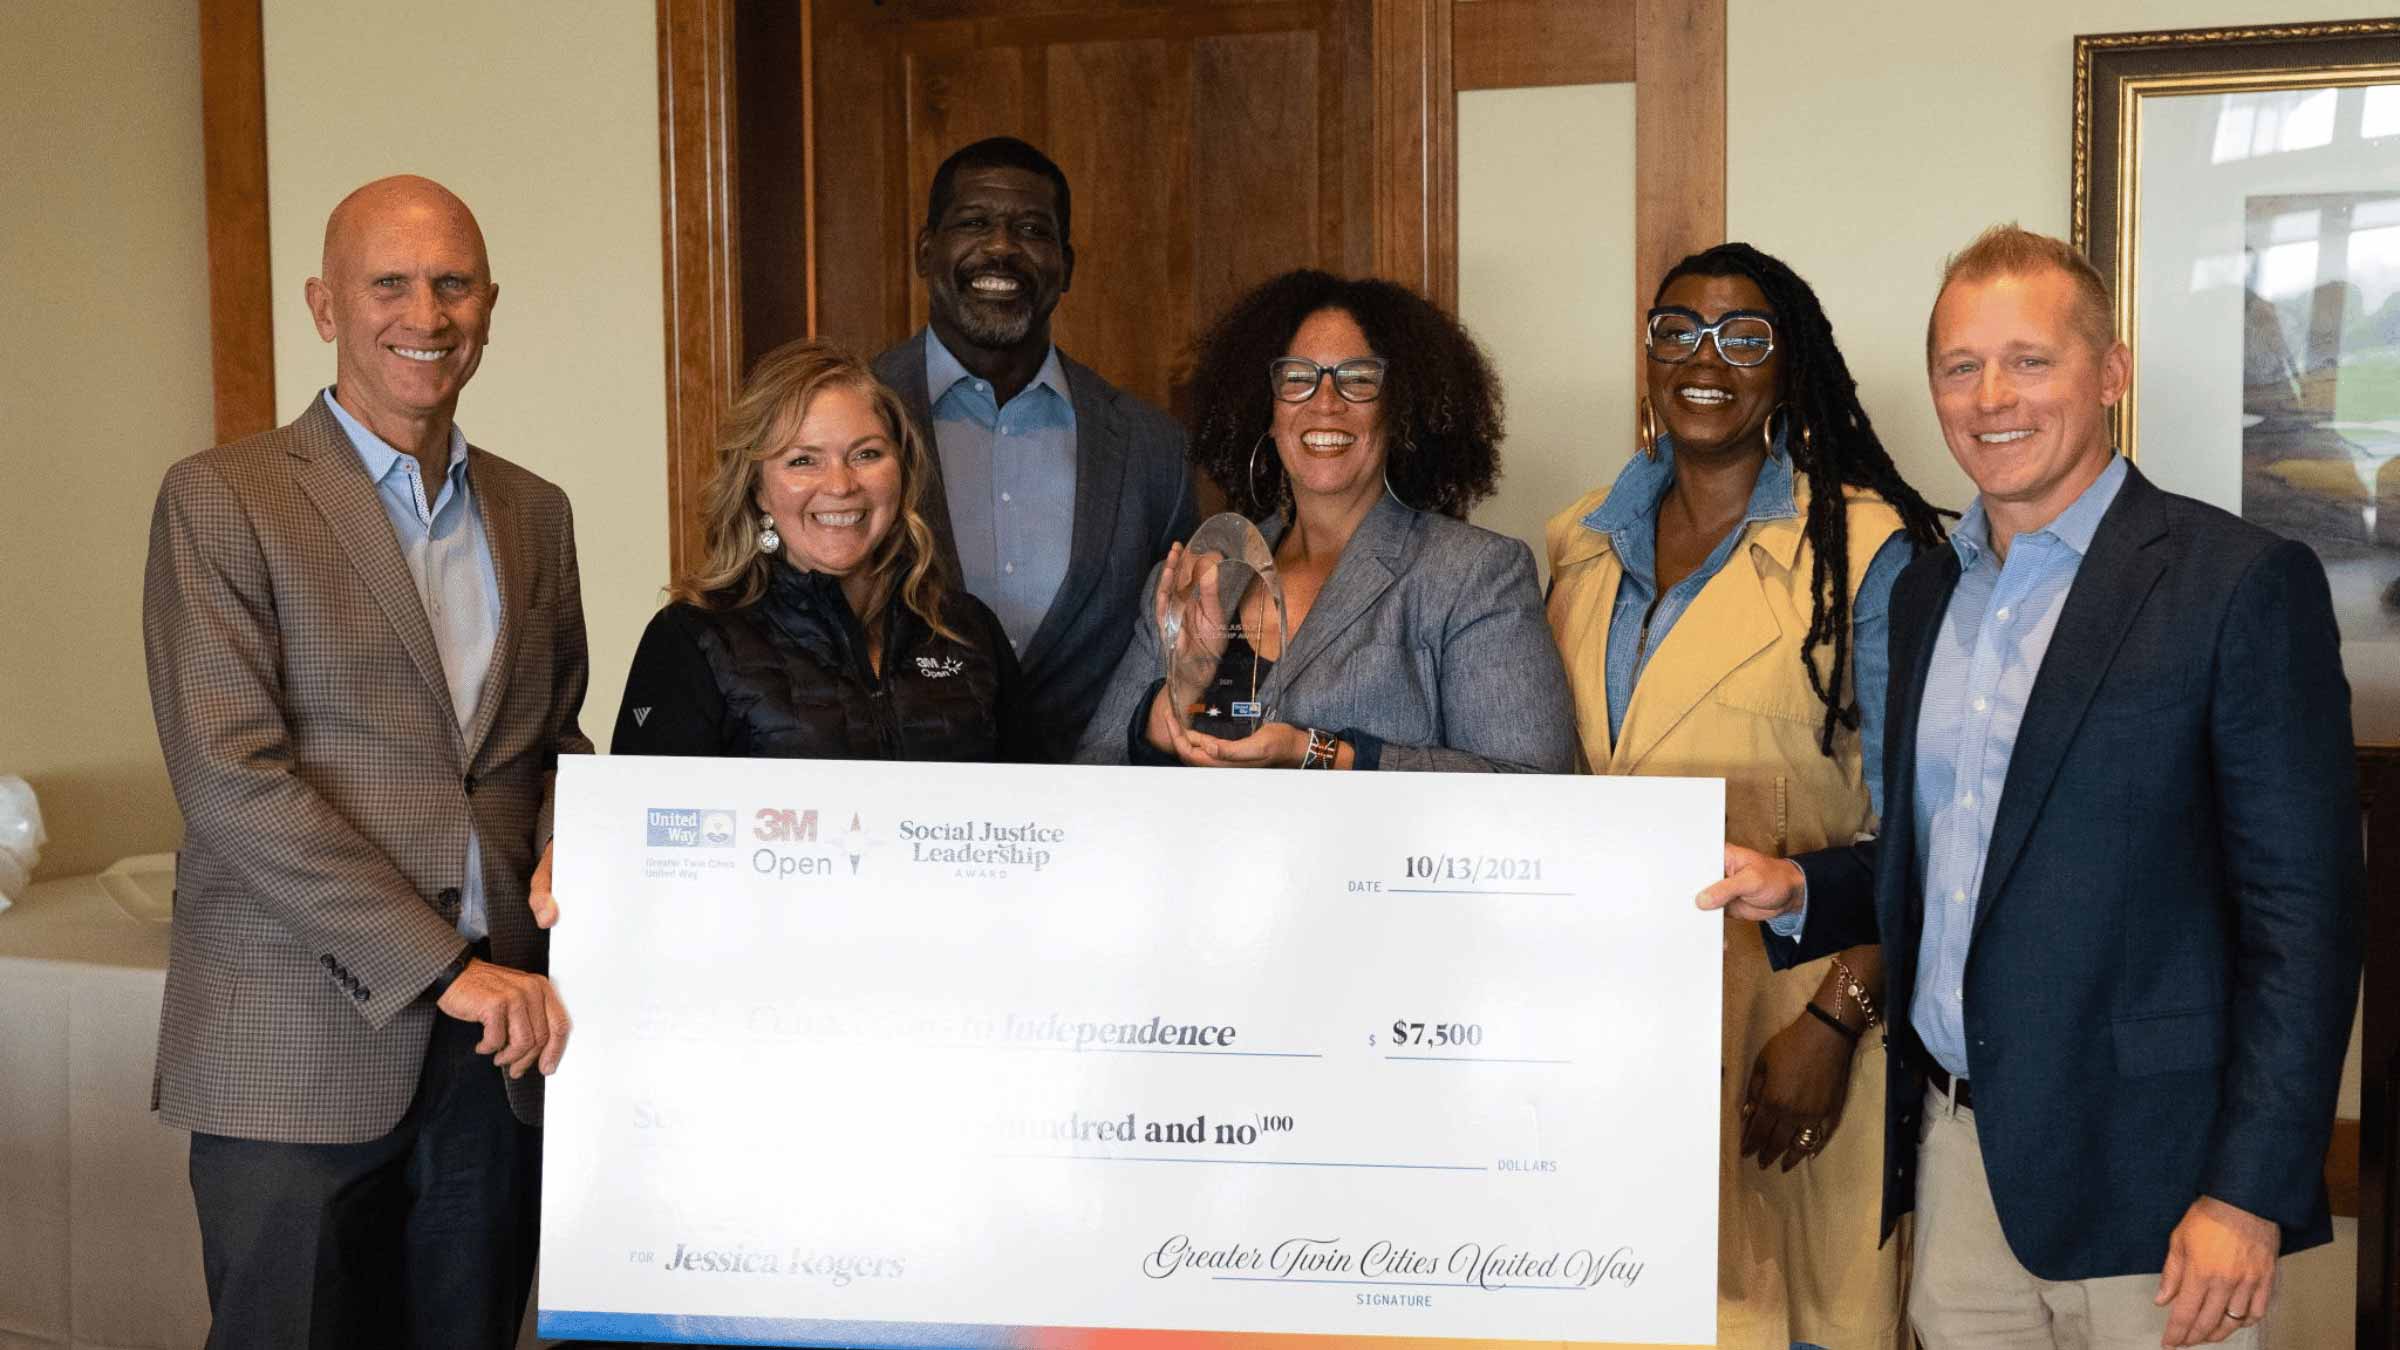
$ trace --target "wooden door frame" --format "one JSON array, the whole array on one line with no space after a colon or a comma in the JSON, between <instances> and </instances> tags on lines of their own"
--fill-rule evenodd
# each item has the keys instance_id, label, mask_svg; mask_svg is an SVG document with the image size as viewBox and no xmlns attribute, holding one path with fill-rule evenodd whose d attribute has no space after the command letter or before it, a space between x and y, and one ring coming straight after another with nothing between
<instances>
[{"instance_id":1,"label":"wooden door frame","mask_svg":"<svg viewBox=\"0 0 2400 1350\"><path fill-rule=\"evenodd\" d=\"M721 420L743 373L740 301L738 156L735 149L735 0L657 0L666 400L665 461L669 565L673 575L685 574L700 562L699 503Z\"/></svg>"},{"instance_id":2,"label":"wooden door frame","mask_svg":"<svg viewBox=\"0 0 2400 1350\"><path fill-rule=\"evenodd\" d=\"M226 443L275 427L272 271L268 212L262 0L197 0L198 8L214 426L217 441Z\"/></svg>"}]
</instances>

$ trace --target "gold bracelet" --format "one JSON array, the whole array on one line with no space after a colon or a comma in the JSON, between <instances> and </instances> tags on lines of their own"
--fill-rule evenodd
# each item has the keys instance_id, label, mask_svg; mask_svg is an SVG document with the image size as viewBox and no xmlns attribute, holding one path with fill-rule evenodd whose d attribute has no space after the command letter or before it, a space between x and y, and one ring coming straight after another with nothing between
<instances>
[{"instance_id":1,"label":"gold bracelet","mask_svg":"<svg viewBox=\"0 0 2400 1350\"><path fill-rule=\"evenodd\" d=\"M1880 1019L1873 1002L1863 985L1841 960L1840 955L1832 957L1832 968L1836 977L1837 1006L1844 995L1857 1004L1865 1020L1864 1026L1875 1027Z\"/></svg>"}]
</instances>

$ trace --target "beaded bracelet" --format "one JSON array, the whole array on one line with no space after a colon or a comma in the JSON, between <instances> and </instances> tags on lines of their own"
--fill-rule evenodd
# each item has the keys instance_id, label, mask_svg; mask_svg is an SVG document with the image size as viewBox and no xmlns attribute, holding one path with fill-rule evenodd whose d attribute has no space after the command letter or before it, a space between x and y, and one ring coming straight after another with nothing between
<instances>
[{"instance_id":1,"label":"beaded bracelet","mask_svg":"<svg viewBox=\"0 0 2400 1350\"><path fill-rule=\"evenodd\" d=\"M1314 728L1306 728L1308 743L1299 767L1303 769L1335 769L1341 742L1334 734Z\"/></svg>"}]
</instances>

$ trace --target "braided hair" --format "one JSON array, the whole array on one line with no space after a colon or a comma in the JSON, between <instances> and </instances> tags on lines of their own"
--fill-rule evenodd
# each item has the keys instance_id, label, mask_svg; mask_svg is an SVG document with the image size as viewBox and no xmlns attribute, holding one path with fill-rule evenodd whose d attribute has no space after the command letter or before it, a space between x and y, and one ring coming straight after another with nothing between
<instances>
[{"instance_id":1,"label":"braided hair","mask_svg":"<svg viewBox=\"0 0 2400 1350\"><path fill-rule=\"evenodd\" d=\"M1787 418L1785 444L1796 470L1807 478L1811 494L1804 528L1813 556L1811 575L1812 610L1801 658L1811 689L1827 710L1818 736L1821 753L1831 756L1837 730L1858 727L1856 704L1845 705L1841 692L1849 674L1852 641L1846 486L1874 492L1898 512L1909 544L1918 552L1939 544L1944 536L1941 514L1901 477L1858 401L1855 383L1813 289L1783 262L1744 243L1729 242L1683 258L1661 280L1658 295L1681 276L1744 277L1760 288L1774 317L1777 347L1783 356L1781 409ZM1818 644L1831 645L1831 671L1819 669Z\"/></svg>"}]
</instances>

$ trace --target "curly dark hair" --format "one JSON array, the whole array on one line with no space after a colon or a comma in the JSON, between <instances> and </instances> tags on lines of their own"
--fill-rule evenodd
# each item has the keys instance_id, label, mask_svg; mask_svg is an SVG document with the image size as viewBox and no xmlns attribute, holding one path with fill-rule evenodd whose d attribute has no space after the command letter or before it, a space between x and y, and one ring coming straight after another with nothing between
<instances>
[{"instance_id":1,"label":"curly dark hair","mask_svg":"<svg viewBox=\"0 0 2400 1350\"><path fill-rule=\"evenodd\" d=\"M1381 399L1389 489L1407 505L1460 518L1494 491L1499 474L1498 447L1502 434L1501 385L1484 353L1454 318L1408 288L1382 279L1346 278L1305 268L1273 277L1237 301L1199 340L1190 390L1194 425L1189 447L1190 461L1225 493L1232 509L1257 519L1279 507L1288 492L1281 461L1272 452L1257 456L1253 478L1253 452L1271 426L1273 404L1268 363L1289 353L1289 343L1305 319L1324 309L1342 310L1358 324L1373 352L1388 362Z\"/></svg>"},{"instance_id":2,"label":"curly dark hair","mask_svg":"<svg viewBox=\"0 0 2400 1350\"><path fill-rule=\"evenodd\" d=\"M1819 734L1820 751L1830 757L1837 729L1858 726L1857 706L1843 703L1840 691L1848 675L1852 641L1845 485L1872 491L1899 513L1909 543L1920 553L1945 538L1941 515L1898 472L1858 400L1855 383L1813 289L1783 262L1745 243L1729 242L1686 257L1665 273L1652 302L1656 305L1670 284L1682 276L1744 277L1758 286L1774 316L1777 348L1783 355L1781 390L1787 450L1811 489L1804 533L1812 548L1812 613L1801 657L1811 688L1827 710ZM1820 671L1816 651L1819 642L1832 646L1831 671Z\"/></svg>"}]
</instances>

